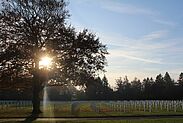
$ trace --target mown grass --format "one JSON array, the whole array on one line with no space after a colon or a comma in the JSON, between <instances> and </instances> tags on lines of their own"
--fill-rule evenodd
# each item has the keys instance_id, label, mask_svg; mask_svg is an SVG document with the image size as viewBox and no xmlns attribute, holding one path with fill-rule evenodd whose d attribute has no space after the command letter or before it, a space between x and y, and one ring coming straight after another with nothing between
<instances>
[{"instance_id":1,"label":"mown grass","mask_svg":"<svg viewBox=\"0 0 183 123\"><path fill-rule=\"evenodd\" d=\"M59 110L55 110L57 111L53 111L52 113L48 112L45 113L45 112L39 115L39 117L95 117L112 116L141 116L148 115L146 116L151 115L178 115L182 114L183 116L183 113L181 112L141 112L143 111L139 112L98 112L100 113L92 112L80 112L76 115L72 115L71 112L63 112ZM5 111L0 110L0 117L28 117L31 113L31 109L29 108L27 109L15 109L17 110L12 109L8 109Z\"/></svg>"},{"instance_id":2,"label":"mown grass","mask_svg":"<svg viewBox=\"0 0 183 123\"><path fill-rule=\"evenodd\" d=\"M171 118L165 118L161 119L144 119L128 120L88 120L90 121L85 120L83 121L84 120L78 121L34 121L31 123L183 123L183 118L179 118L175 119ZM5 121L5 122L2 123L21 123L23 122L9 121Z\"/></svg>"},{"instance_id":3,"label":"mown grass","mask_svg":"<svg viewBox=\"0 0 183 123\"><path fill-rule=\"evenodd\" d=\"M131 120L102 120L86 121L58 121L54 122L56 121L50 122L52 121L44 122L45 123L183 123L183 119L182 118L176 119L171 119L167 118L169 119L147 119ZM41 121L35 121L32 123L44 123Z\"/></svg>"}]
</instances>

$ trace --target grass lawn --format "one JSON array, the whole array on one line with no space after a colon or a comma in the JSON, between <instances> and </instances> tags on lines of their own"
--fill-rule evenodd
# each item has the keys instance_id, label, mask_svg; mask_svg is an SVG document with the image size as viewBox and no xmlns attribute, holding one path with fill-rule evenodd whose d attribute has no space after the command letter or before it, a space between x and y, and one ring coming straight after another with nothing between
<instances>
[{"instance_id":1,"label":"grass lawn","mask_svg":"<svg viewBox=\"0 0 183 123\"><path fill-rule=\"evenodd\" d=\"M182 118L174 119L169 118L166 118L162 119L147 119L131 120L98 120L82 121L34 121L31 123L183 123L183 119ZM5 122L7 121L3 122L6 123L19 123L21 122L9 121Z\"/></svg>"},{"instance_id":2,"label":"grass lawn","mask_svg":"<svg viewBox=\"0 0 183 123\"><path fill-rule=\"evenodd\" d=\"M81 111L75 115L71 114L71 111L69 110L64 110L58 109L53 111L47 110L43 112L43 113L38 116L41 117L86 117L105 116L131 116L148 115L178 115L182 114L183 116L183 112L172 112L174 111L168 112L164 111L152 112L136 111L130 112L112 112L114 111L108 112L102 112L86 111ZM0 117L28 117L31 113L32 109L29 107L25 108L18 109L14 108L8 108L5 110L0 110Z\"/></svg>"},{"instance_id":3,"label":"grass lawn","mask_svg":"<svg viewBox=\"0 0 183 123\"><path fill-rule=\"evenodd\" d=\"M147 119L143 120L145 119L141 119L139 120L104 120L90 121L62 121L52 122L55 123L183 123L183 119ZM44 123L40 121L34 121L36 122L32 122L35 123ZM53 123L51 122L43 122L46 123Z\"/></svg>"}]
</instances>

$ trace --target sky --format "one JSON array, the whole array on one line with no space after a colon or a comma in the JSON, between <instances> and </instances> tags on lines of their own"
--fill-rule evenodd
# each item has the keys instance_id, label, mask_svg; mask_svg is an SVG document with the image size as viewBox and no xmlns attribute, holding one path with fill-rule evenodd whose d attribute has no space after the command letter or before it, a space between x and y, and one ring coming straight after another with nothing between
<instances>
[{"instance_id":1,"label":"sky","mask_svg":"<svg viewBox=\"0 0 183 123\"><path fill-rule=\"evenodd\" d=\"M97 35L102 43L107 45L109 55L107 55L107 60L108 64L106 68L107 73L101 73L101 76L105 74L107 77L111 86L115 86L115 80L121 77L128 76L129 80L133 80L135 76L136 77L142 80L147 77L151 77L155 78L160 73L164 75L168 71L173 79L177 80L180 73L183 72L183 6L183 0L66 0L70 2L67 7L71 15L68 21L68 23L72 24L78 31L86 28Z\"/></svg>"},{"instance_id":2,"label":"sky","mask_svg":"<svg viewBox=\"0 0 183 123\"><path fill-rule=\"evenodd\" d=\"M130 80L132 80L136 77L142 80L147 77L151 77L155 78L160 73L164 75L166 71L170 73L171 77L176 80L177 80L180 73L183 72L183 6L183 0L70 0L68 6L71 16L69 22L76 27L77 30L81 30L84 28L86 28L97 35L102 43L107 45L108 51L110 53L107 57L108 64L106 68L106 75L111 85L115 87L115 80L126 75L127 75Z\"/></svg>"}]
</instances>

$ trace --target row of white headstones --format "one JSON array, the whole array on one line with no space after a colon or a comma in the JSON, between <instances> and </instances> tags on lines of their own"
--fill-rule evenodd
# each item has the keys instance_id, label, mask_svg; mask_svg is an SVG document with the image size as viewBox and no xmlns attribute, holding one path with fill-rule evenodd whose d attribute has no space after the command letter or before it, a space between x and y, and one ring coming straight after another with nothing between
<instances>
[{"instance_id":1,"label":"row of white headstones","mask_svg":"<svg viewBox=\"0 0 183 123\"><path fill-rule=\"evenodd\" d=\"M102 108L102 105L106 105L104 106L106 107L112 111L122 112L126 112L141 111L147 112L160 111L165 111L169 112L172 111L176 112L179 111L183 111L183 101L163 101L155 100L152 100L148 101L119 101L115 102L113 101L100 103L96 108L98 108L99 111L101 106Z\"/></svg>"},{"instance_id":2,"label":"row of white headstones","mask_svg":"<svg viewBox=\"0 0 183 123\"><path fill-rule=\"evenodd\" d=\"M31 101L0 101L0 109L5 109L9 107L13 107L20 108L32 106L32 105Z\"/></svg>"},{"instance_id":3,"label":"row of white headstones","mask_svg":"<svg viewBox=\"0 0 183 123\"><path fill-rule=\"evenodd\" d=\"M67 102L69 103L73 104L71 106L71 108L72 110L80 108L80 104L86 103L90 103L90 106L93 111L98 112L103 108L101 107L105 107L111 111L122 112L142 111L146 112L161 111L168 111L166 112L172 111L176 112L181 111L183 112L183 101L167 101L151 100L147 101L147 100L145 101L87 101ZM0 109L5 109L8 107L14 107L18 108L27 107L32 105L31 101L0 101ZM67 103L66 101L64 104ZM58 104L53 104L56 105Z\"/></svg>"}]
</instances>

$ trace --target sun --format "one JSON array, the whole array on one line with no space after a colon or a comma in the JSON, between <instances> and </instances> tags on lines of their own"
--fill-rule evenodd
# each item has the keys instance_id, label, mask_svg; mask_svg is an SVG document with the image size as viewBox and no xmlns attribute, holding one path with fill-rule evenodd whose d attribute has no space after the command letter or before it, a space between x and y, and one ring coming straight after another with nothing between
<instances>
[{"instance_id":1,"label":"sun","mask_svg":"<svg viewBox=\"0 0 183 123\"><path fill-rule=\"evenodd\" d=\"M39 62L39 68L41 69L42 68L46 68L47 69L51 68L52 60L53 59L47 56L44 56L44 58L43 56Z\"/></svg>"}]
</instances>

